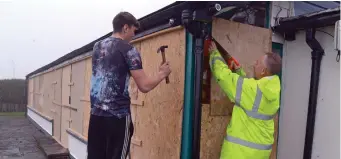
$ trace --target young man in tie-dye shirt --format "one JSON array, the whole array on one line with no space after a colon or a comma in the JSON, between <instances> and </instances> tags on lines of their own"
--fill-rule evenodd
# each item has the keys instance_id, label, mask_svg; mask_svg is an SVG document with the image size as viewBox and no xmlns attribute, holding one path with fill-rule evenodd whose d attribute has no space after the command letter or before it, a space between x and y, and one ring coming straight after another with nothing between
<instances>
[{"instance_id":1,"label":"young man in tie-dye shirt","mask_svg":"<svg viewBox=\"0 0 341 159\"><path fill-rule=\"evenodd\" d=\"M169 62L162 64L156 77L148 77L143 70L141 56L137 49L128 43L135 35L135 31L139 28L139 24L134 16L127 12L120 12L113 20L113 35L98 42L93 46L92 65L91 89L90 93L91 111L88 134L88 159L117 159L125 158L129 152L130 142L133 132L133 126L130 114L130 99L128 90L130 77L132 76L140 91L145 93L153 89L167 76L171 73Z\"/></svg>"}]
</instances>

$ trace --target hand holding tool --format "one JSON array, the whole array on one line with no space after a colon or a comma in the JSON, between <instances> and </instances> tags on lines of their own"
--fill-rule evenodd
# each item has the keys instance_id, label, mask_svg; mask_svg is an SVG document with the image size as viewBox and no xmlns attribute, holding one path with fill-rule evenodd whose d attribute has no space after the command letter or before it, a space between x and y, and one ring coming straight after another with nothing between
<instances>
[{"instance_id":1,"label":"hand holding tool","mask_svg":"<svg viewBox=\"0 0 341 159\"><path fill-rule=\"evenodd\" d=\"M165 49L168 48L168 45L162 45L164 46L160 46L157 51L157 53L160 53L161 51L162 57L162 63L163 65L166 61L165 53ZM166 84L170 83L169 82L169 78L167 75L166 80Z\"/></svg>"}]
</instances>

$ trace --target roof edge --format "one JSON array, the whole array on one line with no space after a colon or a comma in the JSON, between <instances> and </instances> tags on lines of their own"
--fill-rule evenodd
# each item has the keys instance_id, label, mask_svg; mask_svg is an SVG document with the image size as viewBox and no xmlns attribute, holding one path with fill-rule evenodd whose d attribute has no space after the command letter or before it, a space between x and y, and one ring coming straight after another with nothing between
<instances>
[{"instance_id":1,"label":"roof edge","mask_svg":"<svg viewBox=\"0 0 341 159\"><path fill-rule=\"evenodd\" d=\"M292 40L291 38L296 31L302 30L310 28L319 28L334 25L337 20L340 20L340 7L336 7L338 8L329 9L321 11L306 14L298 16L282 18L279 19L278 24L273 27L272 28L273 31L280 34L286 38L289 37L290 40Z\"/></svg>"}]
</instances>

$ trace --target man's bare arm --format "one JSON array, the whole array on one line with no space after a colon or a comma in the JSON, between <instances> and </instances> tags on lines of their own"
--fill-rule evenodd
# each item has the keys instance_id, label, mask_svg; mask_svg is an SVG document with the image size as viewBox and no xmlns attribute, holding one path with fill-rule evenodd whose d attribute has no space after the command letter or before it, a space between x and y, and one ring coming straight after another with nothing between
<instances>
[{"instance_id":1,"label":"man's bare arm","mask_svg":"<svg viewBox=\"0 0 341 159\"><path fill-rule=\"evenodd\" d=\"M143 69L133 70L130 71L133 78L138 87L141 92L146 93L150 91L156 87L165 77L169 75L171 71L170 72L169 64L167 61L166 63L161 66L160 65L160 70L157 74L156 76L150 77L146 75Z\"/></svg>"},{"instance_id":2,"label":"man's bare arm","mask_svg":"<svg viewBox=\"0 0 341 159\"><path fill-rule=\"evenodd\" d=\"M148 77L145 73L143 69L139 69L141 70L132 70L130 71L133 78L138 87L141 92L146 93L148 92L157 86L163 79L163 78L159 72L158 75L153 77Z\"/></svg>"}]
</instances>

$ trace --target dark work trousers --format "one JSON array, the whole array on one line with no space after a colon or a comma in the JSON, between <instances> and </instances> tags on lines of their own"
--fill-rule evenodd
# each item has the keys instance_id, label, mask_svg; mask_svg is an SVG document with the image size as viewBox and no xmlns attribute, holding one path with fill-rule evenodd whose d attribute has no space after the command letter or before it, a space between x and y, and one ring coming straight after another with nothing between
<instances>
[{"instance_id":1,"label":"dark work trousers","mask_svg":"<svg viewBox=\"0 0 341 159\"><path fill-rule=\"evenodd\" d=\"M90 118L88 134L88 143L87 147L88 155L88 159L125 159L129 153L130 149L131 138L133 134L133 124L131 120L131 116L129 115L120 119L114 116L112 117L107 117L91 115Z\"/></svg>"}]
</instances>

